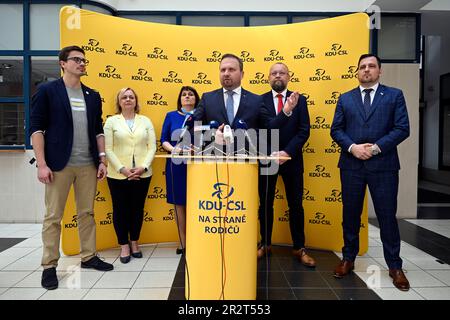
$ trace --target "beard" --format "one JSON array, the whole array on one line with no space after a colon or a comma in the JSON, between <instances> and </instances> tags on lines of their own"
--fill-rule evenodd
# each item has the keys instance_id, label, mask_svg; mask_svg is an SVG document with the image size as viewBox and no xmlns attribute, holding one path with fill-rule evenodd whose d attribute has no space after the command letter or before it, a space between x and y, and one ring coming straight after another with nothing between
<instances>
[{"instance_id":1,"label":"beard","mask_svg":"<svg viewBox=\"0 0 450 320\"><path fill-rule=\"evenodd\" d=\"M287 84L280 80L275 80L271 85L272 89L277 92L281 92L285 90L287 86Z\"/></svg>"}]
</instances>

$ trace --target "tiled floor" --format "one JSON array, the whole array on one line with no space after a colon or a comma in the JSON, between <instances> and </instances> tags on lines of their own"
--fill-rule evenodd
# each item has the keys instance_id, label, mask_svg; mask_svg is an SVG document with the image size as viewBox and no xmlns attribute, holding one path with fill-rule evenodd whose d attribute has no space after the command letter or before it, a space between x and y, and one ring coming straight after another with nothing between
<instances>
[{"instance_id":1,"label":"tiled floor","mask_svg":"<svg viewBox=\"0 0 450 320\"><path fill-rule=\"evenodd\" d=\"M106 261L114 264L114 271L108 272L100 272L89 269L80 269L80 260L78 256L61 257L57 270L59 281L59 286L58 290L48 291L40 287L40 282L42 270L40 263L42 252L41 225L33 224L0 224L0 243L13 243L19 237L27 239L14 245L0 253L0 300L22 299L59 300L86 300L90 299L101 300L121 300L126 299L167 300L180 257L175 254L176 244L170 243L142 246L143 259L132 259L128 265L121 264L118 258L120 249L103 250L100 254Z\"/></svg>"},{"instance_id":2,"label":"tiled floor","mask_svg":"<svg viewBox=\"0 0 450 320\"><path fill-rule=\"evenodd\" d=\"M25 299L74 300L103 299L107 300L142 299L154 300L184 299L184 261L175 253L176 243L168 243L142 246L144 257L140 259L133 259L126 266L118 261L119 249L110 249L99 253L105 260L114 264L114 271L104 272L80 269L79 256L61 257L58 269L60 286L57 290L47 291L40 286L42 268L40 267L41 249L40 224L0 224L0 243L9 243L10 247L0 253L0 299ZM331 272L339 260L339 253L316 250L311 250L311 254L318 262L317 268L312 270L302 266L291 257L289 247L274 247L274 252L269 262L269 273L264 260L258 264L258 284L257 295L258 299L300 299L305 300L380 299L450 299L450 266L445 263L406 242L402 242L401 256L412 288L409 292L402 292L394 288L386 270L378 228L373 225L369 225L369 249L366 255L356 260L355 273L341 280L335 279ZM416 225L444 234L450 231L450 220L408 220L407 224Z\"/></svg>"},{"instance_id":3,"label":"tiled floor","mask_svg":"<svg viewBox=\"0 0 450 320\"><path fill-rule=\"evenodd\" d=\"M332 272L340 257L340 253L316 250L310 250L310 254L317 260L317 267L313 269L305 268L292 258L289 247L274 246L273 254L268 260L258 261L257 288L257 299L262 300L270 299L278 300L450 300L450 187L420 181L419 189L418 219L398 220L402 240L401 253L404 269L411 285L411 291L401 292L394 287L386 269L377 220L371 218L369 226L369 248L367 253L356 260L354 273L342 279L334 279ZM99 253L106 261L114 264L114 270L109 272L80 269L80 261L78 256L61 257L57 270L59 285L58 290L48 291L42 288L40 284L42 270L40 263L42 253L41 224L0 224L0 300L161 300L184 299L184 259L175 253L176 243L165 243L142 246L143 259L133 259L126 265L120 263L118 257L120 250L116 248L103 251Z\"/></svg>"}]
</instances>

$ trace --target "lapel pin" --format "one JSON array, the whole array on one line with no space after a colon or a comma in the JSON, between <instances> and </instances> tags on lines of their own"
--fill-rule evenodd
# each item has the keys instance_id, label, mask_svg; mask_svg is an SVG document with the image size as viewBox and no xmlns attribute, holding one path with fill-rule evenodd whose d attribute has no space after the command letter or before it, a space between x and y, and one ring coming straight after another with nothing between
<instances>
[{"instance_id":1,"label":"lapel pin","mask_svg":"<svg viewBox=\"0 0 450 320\"><path fill-rule=\"evenodd\" d=\"M384 95L384 92L380 92L380 95Z\"/></svg>"},{"instance_id":2,"label":"lapel pin","mask_svg":"<svg viewBox=\"0 0 450 320\"><path fill-rule=\"evenodd\" d=\"M84 92L88 95L89 95L89 92L88 91Z\"/></svg>"}]
</instances>

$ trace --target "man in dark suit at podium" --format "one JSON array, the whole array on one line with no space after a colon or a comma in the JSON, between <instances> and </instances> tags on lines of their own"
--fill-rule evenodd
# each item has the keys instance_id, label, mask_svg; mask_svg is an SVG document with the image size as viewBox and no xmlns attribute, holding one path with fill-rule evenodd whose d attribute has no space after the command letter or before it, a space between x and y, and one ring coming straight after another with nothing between
<instances>
[{"instance_id":1,"label":"man in dark suit at podium","mask_svg":"<svg viewBox=\"0 0 450 320\"><path fill-rule=\"evenodd\" d=\"M379 78L381 74L381 61L376 55L366 54L360 57L358 65L358 78L360 86L342 95L338 101L331 129L331 136L339 145L342 149L338 165L340 170L342 189L343 211L343 227L344 245L342 249L343 259L334 272L335 278L342 278L354 269L354 261L359 250L359 240L360 220L366 188L368 184L379 223L384 255L394 286L403 291L409 290L409 283L402 270L402 260L400 256L400 236L396 218L400 163L396 146L409 136L409 122L405 100L401 90L379 84Z\"/></svg>"},{"instance_id":2,"label":"man in dark suit at podium","mask_svg":"<svg viewBox=\"0 0 450 320\"><path fill-rule=\"evenodd\" d=\"M263 104L261 97L242 88L241 83L244 73L242 60L234 54L227 53L223 55L219 68L220 72L220 80L222 88L209 92L204 93L199 104L194 113L194 121L201 121L205 124L209 124L212 121L217 121L221 127L228 125L233 128L236 119L240 119L246 122L249 129L257 129L259 126L259 120L260 110Z\"/></svg>"},{"instance_id":3,"label":"man in dark suit at podium","mask_svg":"<svg viewBox=\"0 0 450 320\"><path fill-rule=\"evenodd\" d=\"M285 190L289 208L289 223L293 246L293 254L304 266L315 267L315 260L308 255L305 249L304 222L304 213L302 205L303 183L303 166L302 147L309 138L310 130L309 115L306 102L306 98L295 92L287 90L289 79L289 69L284 63L276 63L269 69L269 80L272 90L263 95L265 113L269 115L269 119L274 119L278 116L284 118L282 126L273 127L274 121L268 121L268 129L274 129L279 128L279 148L272 153L273 156L291 157L291 160L279 160L279 171L275 174L259 176L259 190L260 202L259 211L261 242L257 254L259 259L271 253L271 242L274 211L273 206L276 186L278 175L281 175L285 185ZM293 103L294 108L286 111L285 106ZM275 146L269 142L271 146L270 150Z\"/></svg>"},{"instance_id":4,"label":"man in dark suit at podium","mask_svg":"<svg viewBox=\"0 0 450 320\"><path fill-rule=\"evenodd\" d=\"M253 93L242 88L241 84L244 74L242 61L238 56L228 53L223 55L219 69L219 75L222 88L209 92L203 94L200 102L193 115L194 121L200 121L204 124L208 124L212 121L217 121L220 126L219 131L218 140L222 140L222 133L225 125L229 125L232 129L236 129L236 124L238 120L246 124L247 129L255 129L271 127L278 128L285 124L288 119L287 115L296 107L298 96L295 95L287 99L284 108L284 112L274 117L268 114L261 96Z\"/></svg>"}]
</instances>

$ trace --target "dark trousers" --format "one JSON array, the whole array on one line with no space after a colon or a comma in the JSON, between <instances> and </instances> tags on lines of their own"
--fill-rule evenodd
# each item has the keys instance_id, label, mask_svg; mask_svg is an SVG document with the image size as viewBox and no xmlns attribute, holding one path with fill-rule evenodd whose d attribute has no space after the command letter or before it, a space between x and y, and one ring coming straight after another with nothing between
<instances>
[{"instance_id":1,"label":"dark trousers","mask_svg":"<svg viewBox=\"0 0 450 320\"><path fill-rule=\"evenodd\" d=\"M123 180L107 178L108 185L111 193L113 208L113 225L120 245L124 245L129 243L129 241L136 241L139 239L140 233L142 227L144 206L146 199L151 178L142 178L139 180Z\"/></svg>"},{"instance_id":2,"label":"dark trousers","mask_svg":"<svg viewBox=\"0 0 450 320\"><path fill-rule=\"evenodd\" d=\"M372 172L365 169L359 170L340 170L342 189L343 211L343 224L344 246L342 249L344 260L354 261L359 251L359 234L363 204L366 188L368 185L372 198L375 211L380 227L380 236L382 241L384 256L387 264L390 269L398 269L402 268L402 261L400 257L400 235L396 218L398 186L399 180L397 171Z\"/></svg>"},{"instance_id":3,"label":"dark trousers","mask_svg":"<svg viewBox=\"0 0 450 320\"><path fill-rule=\"evenodd\" d=\"M259 197L260 199L259 214L261 241L261 245L271 245L271 240L273 227L274 211L273 206L274 202L275 192L278 175L281 175L285 186L285 191L289 209L289 224L293 245L293 249L298 249L303 248L305 243L304 228L304 212L302 204L303 186L303 174L299 169L299 165L287 162L280 166L279 174L269 175L259 175Z\"/></svg>"}]
</instances>

